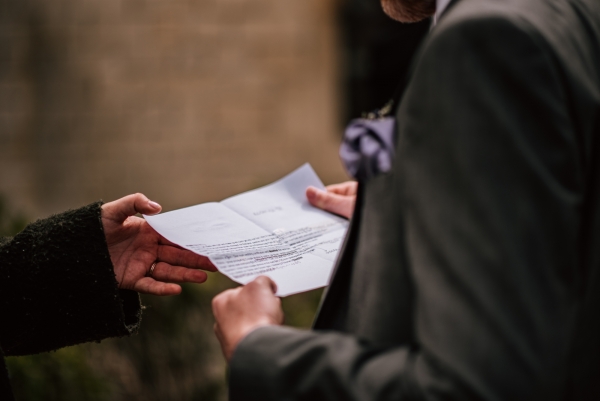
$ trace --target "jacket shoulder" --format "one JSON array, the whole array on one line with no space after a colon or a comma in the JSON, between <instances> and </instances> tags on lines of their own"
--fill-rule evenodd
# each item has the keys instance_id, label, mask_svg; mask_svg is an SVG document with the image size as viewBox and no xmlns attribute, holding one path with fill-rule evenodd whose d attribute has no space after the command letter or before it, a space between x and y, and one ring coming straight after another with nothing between
<instances>
[{"instance_id":1,"label":"jacket shoulder","mask_svg":"<svg viewBox=\"0 0 600 401\"><path fill-rule=\"evenodd\" d=\"M470 40L475 37L482 41L519 47L522 43L514 40L512 34L534 40L539 47L546 50L568 75L585 77L587 84L597 86L600 80L600 3L596 0L506 0L502 1L484 0L459 0L444 15L437 26L433 30L429 41L434 43L448 39Z\"/></svg>"}]
</instances>

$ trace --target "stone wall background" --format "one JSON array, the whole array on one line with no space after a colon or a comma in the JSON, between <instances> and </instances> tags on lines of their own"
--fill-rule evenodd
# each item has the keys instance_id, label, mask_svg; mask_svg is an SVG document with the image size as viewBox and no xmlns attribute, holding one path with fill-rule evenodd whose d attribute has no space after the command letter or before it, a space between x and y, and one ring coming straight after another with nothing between
<instances>
[{"instance_id":1,"label":"stone wall background","mask_svg":"<svg viewBox=\"0 0 600 401\"><path fill-rule=\"evenodd\" d=\"M309 160L326 184L346 179L336 154L341 131L338 109L336 22L337 0L0 0L0 193L32 219L101 199L112 200L132 192L143 192L168 210L222 198L268 183Z\"/></svg>"},{"instance_id":2,"label":"stone wall background","mask_svg":"<svg viewBox=\"0 0 600 401\"><path fill-rule=\"evenodd\" d=\"M336 14L338 0L0 0L0 198L8 203L2 210L20 211L19 219L5 218L7 227L40 217L102 199L109 201L134 192L143 192L168 210L219 199L272 182L308 160L327 184L346 179L336 154L342 132L338 110L338 54ZM186 286L182 295L168 299L147 297L143 324L139 336L64 349L54 353L7 359L17 397L22 401L85 400L225 400L226 367L212 330L211 297L234 283L215 273L204 286ZM315 291L284 299L289 324L307 327L311 321L321 292Z\"/></svg>"}]
</instances>

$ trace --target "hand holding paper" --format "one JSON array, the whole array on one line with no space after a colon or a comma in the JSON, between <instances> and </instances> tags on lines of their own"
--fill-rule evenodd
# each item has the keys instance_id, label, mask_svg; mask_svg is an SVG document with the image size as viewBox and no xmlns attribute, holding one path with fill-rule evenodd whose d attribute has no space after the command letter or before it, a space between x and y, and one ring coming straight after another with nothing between
<instances>
[{"instance_id":1,"label":"hand holding paper","mask_svg":"<svg viewBox=\"0 0 600 401\"><path fill-rule=\"evenodd\" d=\"M214 329L221 345L224 356L229 361L236 347L244 337L257 328L270 325L282 325L284 317L280 298L275 296L276 286L268 277L262 276L244 286L225 291L213 298L212 307L216 322Z\"/></svg>"},{"instance_id":2,"label":"hand holding paper","mask_svg":"<svg viewBox=\"0 0 600 401\"><path fill-rule=\"evenodd\" d=\"M142 194L134 194L102 205L101 221L114 271L119 288L132 290L153 295L174 295L180 292L181 288L177 283L191 282L198 283L204 282L207 277L206 273L198 269L214 271L214 267L206 258L175 246L160 236L142 219L135 217L135 213L158 213L162 207L156 203L151 201ZM148 277L148 270L154 261L156 270L152 277Z\"/></svg>"},{"instance_id":3,"label":"hand holding paper","mask_svg":"<svg viewBox=\"0 0 600 401\"><path fill-rule=\"evenodd\" d=\"M316 207L344 217L349 219L353 214L355 205L358 186L357 181L346 181L348 182L330 185L323 190L313 187L309 187L306 191L307 198L312 205Z\"/></svg>"},{"instance_id":4,"label":"hand holding paper","mask_svg":"<svg viewBox=\"0 0 600 401\"><path fill-rule=\"evenodd\" d=\"M310 186L325 189L310 165L306 164L273 184L229 198L219 203L207 203L154 216L144 216L149 224L159 233L172 242L201 255L207 256L220 271L235 281L244 284L263 274L269 277L277 284L277 295L284 296L317 288L327 285L338 253L347 228L347 220L315 208L308 203L304 192Z\"/></svg>"}]
</instances>

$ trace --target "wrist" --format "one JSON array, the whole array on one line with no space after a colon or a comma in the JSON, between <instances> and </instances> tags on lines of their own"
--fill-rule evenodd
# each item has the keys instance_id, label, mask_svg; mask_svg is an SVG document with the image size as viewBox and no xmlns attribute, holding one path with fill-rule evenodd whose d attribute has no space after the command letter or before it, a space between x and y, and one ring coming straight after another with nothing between
<instances>
[{"instance_id":1,"label":"wrist","mask_svg":"<svg viewBox=\"0 0 600 401\"><path fill-rule=\"evenodd\" d=\"M243 326L239 329L235 334L230 337L229 346L226 353L226 357L227 361L230 361L236 349L241 342L249 335L256 330L260 328L275 325L277 324L267 319L266 319Z\"/></svg>"}]
</instances>

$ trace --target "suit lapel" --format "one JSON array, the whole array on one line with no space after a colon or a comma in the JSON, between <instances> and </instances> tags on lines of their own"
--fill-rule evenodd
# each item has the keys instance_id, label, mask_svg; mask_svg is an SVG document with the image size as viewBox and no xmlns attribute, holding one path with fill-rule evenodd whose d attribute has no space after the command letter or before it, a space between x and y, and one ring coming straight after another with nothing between
<instances>
[{"instance_id":1,"label":"suit lapel","mask_svg":"<svg viewBox=\"0 0 600 401\"><path fill-rule=\"evenodd\" d=\"M357 198L353 215L351 221L350 226L335 267L332 273L332 278L330 284L325 290L312 328L316 330L323 329L332 329L343 330L348 308L348 292L352 275L352 270L359 236L362 214L363 214L365 185L359 183ZM408 74L402 77L393 98L394 110L392 114L395 115L400 104L412 73L412 68L410 68ZM443 15L459 0L452 0L442 14Z\"/></svg>"},{"instance_id":2,"label":"suit lapel","mask_svg":"<svg viewBox=\"0 0 600 401\"><path fill-rule=\"evenodd\" d=\"M350 226L335 267L332 273L332 278L330 284L326 289L324 293L313 325L313 329L336 329L341 330L347 312L348 298L347 291L351 277L353 262L355 255L364 201L364 185L359 184L358 189L354 212L350 222Z\"/></svg>"}]
</instances>

